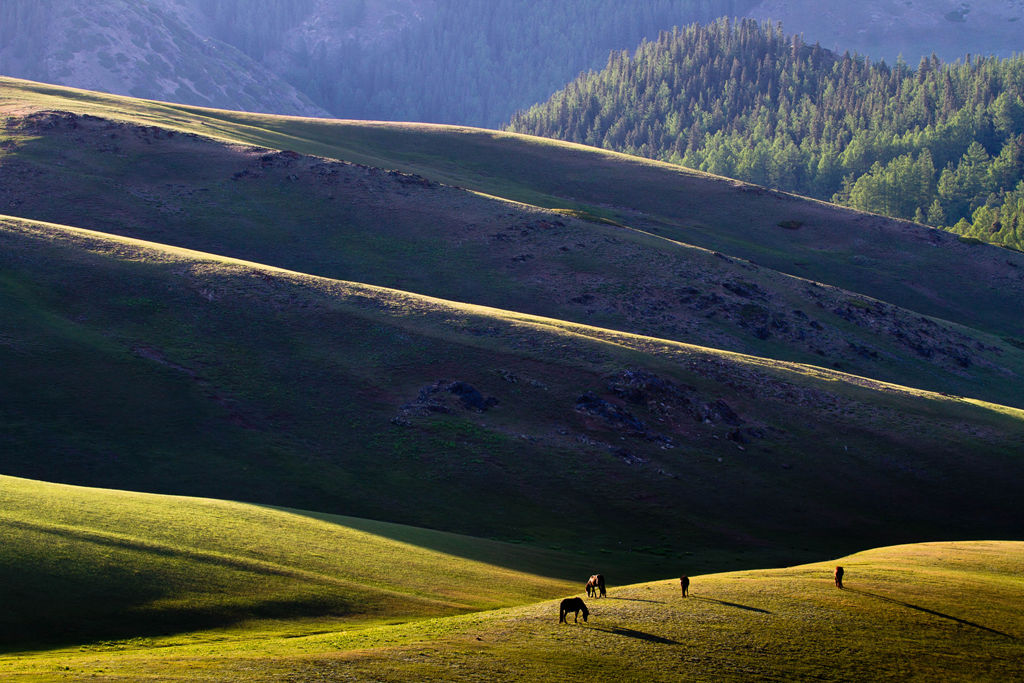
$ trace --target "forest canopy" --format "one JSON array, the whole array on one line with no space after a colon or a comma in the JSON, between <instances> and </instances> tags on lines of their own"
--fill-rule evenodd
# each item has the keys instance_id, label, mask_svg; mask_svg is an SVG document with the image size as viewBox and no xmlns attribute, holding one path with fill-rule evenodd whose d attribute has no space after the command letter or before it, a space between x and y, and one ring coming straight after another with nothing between
<instances>
[{"instance_id":1,"label":"forest canopy","mask_svg":"<svg viewBox=\"0 0 1024 683\"><path fill-rule=\"evenodd\" d=\"M932 54L914 68L900 60L892 66L853 54L838 55L784 33L780 25L721 19L709 25L695 24L661 33L656 40L643 42L635 53L612 52L604 70L583 74L545 102L516 114L506 128L512 131L574 141L675 163L708 172L949 229L968 237L1022 249L1024 240L1024 58L971 57L945 64Z\"/></svg>"}]
</instances>

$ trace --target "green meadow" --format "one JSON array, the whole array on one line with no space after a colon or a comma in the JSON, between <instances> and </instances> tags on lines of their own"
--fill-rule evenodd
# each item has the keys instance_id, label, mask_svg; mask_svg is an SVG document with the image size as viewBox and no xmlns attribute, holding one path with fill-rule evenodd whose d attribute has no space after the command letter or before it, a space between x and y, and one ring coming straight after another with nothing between
<instances>
[{"instance_id":1,"label":"green meadow","mask_svg":"<svg viewBox=\"0 0 1024 683\"><path fill-rule=\"evenodd\" d=\"M589 620L558 624L558 597L582 593L582 583L551 576L587 573L573 556L351 518L317 516L236 503L63 486L3 477L0 492L5 645L0 657L0 677L21 680L95 679L100 680L593 680L854 680L880 679L1011 680L1024 673L1024 618L1019 607L1024 573L1024 548L1020 542L938 542L880 548L829 561L783 568L691 576L690 597L680 597L678 579L624 585L610 569L608 597L588 600ZM832 566L846 567L845 590L832 586ZM468 559L473 555L500 558L500 564ZM518 572L501 566L518 564L531 570Z\"/></svg>"},{"instance_id":2,"label":"green meadow","mask_svg":"<svg viewBox=\"0 0 1024 683\"><path fill-rule=\"evenodd\" d=\"M960 241L945 233L652 162L564 143L469 128L271 117L144 101L0 78L0 646L0 680L1015 680L1024 676L1020 481L1024 454L1024 254ZM578 594L595 571L609 580L608 598L591 600L588 622L558 624L558 600ZM846 590L831 585L836 563L847 568ZM692 576L691 597L678 595L681 573Z\"/></svg>"}]
</instances>

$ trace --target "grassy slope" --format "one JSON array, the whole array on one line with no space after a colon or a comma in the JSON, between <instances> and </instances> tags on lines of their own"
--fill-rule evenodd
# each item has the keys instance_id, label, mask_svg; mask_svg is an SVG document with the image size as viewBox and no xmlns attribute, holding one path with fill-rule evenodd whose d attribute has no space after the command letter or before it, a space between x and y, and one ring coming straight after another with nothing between
<instances>
[{"instance_id":1,"label":"grassy slope","mask_svg":"<svg viewBox=\"0 0 1024 683\"><path fill-rule=\"evenodd\" d=\"M1019 442L1024 414L1016 409L946 397L822 370L312 276L70 228L8 219L0 232L4 303L10 324L0 345L5 401L0 410L6 473L33 478L286 505L579 549L594 556L632 548L661 566L638 561L635 579L673 570L688 552L700 551L703 568L783 563L850 548L946 535L1001 536L1013 533L1022 508L1015 485L1021 473ZM440 379L465 381L499 402L484 413L464 409L456 398L435 395L445 413L415 410L418 394ZM578 398L590 391L644 423L643 432L577 408ZM633 402L615 392L637 368L656 377ZM742 424L716 413L716 401L728 403Z\"/></svg>"},{"instance_id":2,"label":"grassy slope","mask_svg":"<svg viewBox=\"0 0 1024 683\"><path fill-rule=\"evenodd\" d=\"M1007 378L1024 375L1024 349L989 333L921 317L919 313L808 281L621 225L584 221L404 175L312 157L298 158L108 121L45 115L8 121L0 164L0 204L19 216L163 242L324 276L378 285L773 358L818 364L886 381L1019 406L1024 399ZM1016 301L1011 286L998 295L1006 306Z\"/></svg>"},{"instance_id":3,"label":"grassy slope","mask_svg":"<svg viewBox=\"0 0 1024 683\"><path fill-rule=\"evenodd\" d=\"M185 672L191 680L279 680L287 678L353 678L361 680L857 680L898 679L1004 681L1024 676L1024 618L1018 606L1024 572L1024 545L1010 542L928 543L881 548L827 562L779 569L693 576L689 598L679 598L677 579L621 587L613 579L607 599L587 601L592 611L588 623L558 624L556 600L462 616L410 621L401 625L352 624L315 634L293 625L258 632L245 627L187 635L107 643L0 658L0 675L111 679L127 677L175 678ZM846 567L846 591L833 588L830 568L838 562Z\"/></svg>"},{"instance_id":4,"label":"grassy slope","mask_svg":"<svg viewBox=\"0 0 1024 683\"><path fill-rule=\"evenodd\" d=\"M561 594L577 584L507 568L527 564L549 576L588 571L576 557L437 532L340 517L316 518L307 514L229 502L74 487L0 476L0 528L5 541L0 549L0 593L5 607L0 619L0 647L7 649L37 642L84 642L99 639L139 637L258 621L294 620L299 631L345 628L352 623L416 619L523 604ZM501 557L503 566L465 559L464 555ZM449 554L427 549L437 545L448 547Z\"/></svg>"},{"instance_id":5,"label":"grassy slope","mask_svg":"<svg viewBox=\"0 0 1024 683\"><path fill-rule=\"evenodd\" d=\"M655 546L668 557L658 565L630 569L621 556L606 554L623 576L769 562L899 537L1008 536L1018 533L1021 411L891 386L821 370L318 278L27 221L4 220L2 293L11 324L0 337L5 393L29 398L0 409L4 452L17 469L45 468L32 453L59 452L73 477L115 479L278 502L315 499L324 508L419 521L486 534L512 526L528 538L614 548L618 539ZM3 584L23 611L36 608L43 587L25 579L28 565L60 602L139 604L120 625L148 635L142 621L170 630L235 623L234 628L0 660L0 673L42 676L107 674L272 679L330 674L399 679L568 677L795 678L894 676L1012 678L1020 676L1020 544L931 545L882 550L847 558L849 592L831 589L824 566L699 578L691 602L674 601L674 582L616 589L585 628L556 626L552 603L424 622L418 617L502 604L475 566L440 599L415 593L424 575L398 577L376 565L339 566L333 545L378 542L340 530L273 510L244 508L252 521L316 531L303 545L276 536L273 555L251 527L203 539L200 553L182 540L199 526L175 527L162 504L151 508L155 524L139 533L138 494L109 494L122 515L90 516L91 508L64 509L65 492L48 512L23 503L18 511L5 478L6 570L18 578ZM589 387L609 398L608 378L639 365L705 399L722 398L769 435L740 451L723 423L693 427L648 405L628 408L688 443L669 452L574 412L574 398ZM380 426L422 386L451 372L502 398L502 411L463 413L393 431ZM461 177L557 203L564 200L487 174L483 165ZM101 618L64 631L70 639L120 635L114 619ZM1017 335L1013 322L993 322L998 305L979 302L974 320L980 327ZM523 576L510 603L534 598L559 584ZM626 465L599 441L618 440L651 463ZM379 150L409 128L385 126L366 153ZM133 422L111 434L108 414L133 406ZM445 167L440 147L422 150L421 170ZM318 636L326 612L353 627ZM208 502L191 519L229 509L237 521L235 504ZM408 462L428 459L431 479L416 482ZM322 579L327 570L355 573L355 585ZM908 301L925 301L938 290L925 280ZM953 296L944 310L962 321L964 297ZM58 628L39 610L38 631L51 637ZM391 627L353 622L395 618L416 622ZM266 136L280 135L231 125L231 135ZM666 231L663 215L631 216ZM899 290L884 271L873 291ZM499 377L510 368L524 381L505 387ZM540 571L559 557L523 558ZM271 625L265 620L298 615L309 620ZM417 554L429 575L439 556ZM451 145L452 129L435 129L438 142ZM476 555L502 552L466 541ZM112 594L110 584L131 586L131 595ZM488 133L462 132L487 147ZM985 251L986 268L1003 257ZM46 414L58 402L70 412ZM377 130L357 125L357 138Z\"/></svg>"},{"instance_id":6,"label":"grassy slope","mask_svg":"<svg viewBox=\"0 0 1024 683\"><path fill-rule=\"evenodd\" d=\"M39 108L66 109L200 133L230 141L290 150L418 173L434 180L540 206L585 208L686 243L721 251L783 272L834 285L926 314L1000 334L1024 337L1023 255L992 247L959 243L955 236L937 230L847 210L663 164L571 144L476 129L426 125L353 122L277 117L210 110L135 100L3 78L0 105L5 112L23 112ZM801 224L797 231L780 228L780 221Z\"/></svg>"}]
</instances>

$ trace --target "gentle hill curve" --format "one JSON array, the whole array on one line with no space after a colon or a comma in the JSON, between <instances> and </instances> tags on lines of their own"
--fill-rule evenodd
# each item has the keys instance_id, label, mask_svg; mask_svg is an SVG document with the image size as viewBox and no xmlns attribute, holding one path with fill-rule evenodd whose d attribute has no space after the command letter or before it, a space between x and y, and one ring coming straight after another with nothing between
<instances>
[{"instance_id":1,"label":"gentle hill curve","mask_svg":"<svg viewBox=\"0 0 1024 683\"><path fill-rule=\"evenodd\" d=\"M598 556L627 551L674 568L688 552L700 551L700 568L784 563L824 552L945 535L998 537L1020 531L1021 410L924 392L806 365L785 363L540 317L324 278L73 228L7 218L0 229L0 288L9 320L0 339L1 387L0 436L6 474L108 487L178 493L291 506L568 548Z\"/></svg>"},{"instance_id":2,"label":"gentle hill curve","mask_svg":"<svg viewBox=\"0 0 1024 683\"><path fill-rule=\"evenodd\" d=\"M58 650L13 658L0 656L0 675L49 675L56 668L70 676L126 677L187 675L194 680L280 680L284 678L346 678L400 680L729 680L873 680L878 678L991 681L1015 680L1024 675L1024 619L1019 609L1024 551L1020 542L979 541L931 543L878 548L825 563L692 577L689 598L680 598L678 579L626 586L612 582L607 599L586 600L591 610L588 622L558 624L556 601L460 616L414 621L403 625L359 627L292 638L243 631L112 643L84 650ZM832 567L838 563L846 567L845 591L832 586Z\"/></svg>"},{"instance_id":3,"label":"gentle hill curve","mask_svg":"<svg viewBox=\"0 0 1024 683\"><path fill-rule=\"evenodd\" d=\"M0 528L5 541L0 551L0 590L5 607L0 623L0 650L48 642L83 642L96 639L127 638L226 626L253 620L295 620L300 632L313 629L301 620L318 620L317 628L340 629L371 620L406 620L499 608L544 599L563 593L577 584L466 559L361 530L366 521L346 518L323 520L303 514L238 503L75 487L0 476ZM574 567L579 575L585 572L577 557L466 538L452 540L442 533L391 526L384 533L465 547L462 554L499 551L508 564L539 563L555 573Z\"/></svg>"}]
</instances>

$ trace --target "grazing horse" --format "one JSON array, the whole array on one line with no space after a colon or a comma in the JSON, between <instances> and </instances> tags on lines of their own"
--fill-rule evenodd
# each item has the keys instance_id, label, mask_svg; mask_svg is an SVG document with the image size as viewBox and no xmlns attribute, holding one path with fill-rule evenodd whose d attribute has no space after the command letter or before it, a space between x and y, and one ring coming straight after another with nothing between
<instances>
[{"instance_id":1,"label":"grazing horse","mask_svg":"<svg viewBox=\"0 0 1024 683\"><path fill-rule=\"evenodd\" d=\"M843 586L842 579L843 581L844 570L842 566L836 566L834 572L834 578L836 587L843 590Z\"/></svg>"},{"instance_id":2,"label":"grazing horse","mask_svg":"<svg viewBox=\"0 0 1024 683\"><path fill-rule=\"evenodd\" d=\"M586 591L588 596L597 597L606 597L606 589L603 574L594 574L588 580L586 586Z\"/></svg>"},{"instance_id":3,"label":"grazing horse","mask_svg":"<svg viewBox=\"0 0 1024 683\"><path fill-rule=\"evenodd\" d=\"M579 615L581 611L585 623L588 619L589 611L582 598L568 598L561 601L560 606L560 614L559 623L567 623L566 615L571 612L575 613L574 623L578 623Z\"/></svg>"},{"instance_id":4,"label":"grazing horse","mask_svg":"<svg viewBox=\"0 0 1024 683\"><path fill-rule=\"evenodd\" d=\"M688 576L684 575L680 577L680 582L682 597L687 597L690 580L689 580Z\"/></svg>"}]
</instances>

